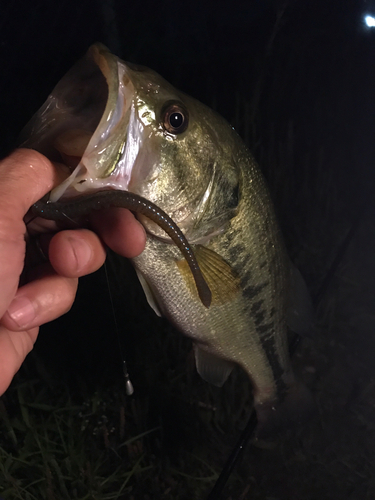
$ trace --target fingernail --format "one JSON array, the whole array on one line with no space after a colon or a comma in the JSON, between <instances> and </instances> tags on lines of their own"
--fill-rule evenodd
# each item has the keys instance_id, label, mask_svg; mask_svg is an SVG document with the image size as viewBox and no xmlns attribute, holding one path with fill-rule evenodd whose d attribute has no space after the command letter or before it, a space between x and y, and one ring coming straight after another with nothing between
<instances>
[{"instance_id":1,"label":"fingernail","mask_svg":"<svg viewBox=\"0 0 375 500\"><path fill-rule=\"evenodd\" d=\"M75 238L70 238L70 242L76 259L76 267L78 271L89 263L92 257L92 249L90 245L84 240L77 237L73 237Z\"/></svg>"},{"instance_id":2,"label":"fingernail","mask_svg":"<svg viewBox=\"0 0 375 500\"><path fill-rule=\"evenodd\" d=\"M31 301L26 297L16 297L11 303L7 311L12 320L20 327L23 327L28 325L34 320L35 316L35 310L33 305Z\"/></svg>"}]
</instances>

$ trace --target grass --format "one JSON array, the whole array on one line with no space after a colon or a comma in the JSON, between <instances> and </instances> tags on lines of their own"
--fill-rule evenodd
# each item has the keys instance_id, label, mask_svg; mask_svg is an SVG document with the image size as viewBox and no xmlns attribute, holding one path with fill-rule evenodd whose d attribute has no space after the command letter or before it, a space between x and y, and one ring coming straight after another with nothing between
<instances>
[{"instance_id":1,"label":"grass","mask_svg":"<svg viewBox=\"0 0 375 500\"><path fill-rule=\"evenodd\" d=\"M1 444L0 451L0 467L1 477L0 494L6 499L33 500L43 498L50 500L82 500L93 499L108 500L133 498L132 492L137 491L136 498L172 498L199 498L199 492L203 492L216 480L218 472L206 459L199 455L200 450L186 452L174 466L169 466L167 458L157 459L154 453L160 453L161 426L150 428L139 432L137 423L143 418L135 400L127 400L112 387L104 393L97 392L80 401L73 401L68 386L54 381L46 388L40 380L15 383L2 399L0 407L1 422L0 427ZM147 492L154 492L150 497Z\"/></svg>"},{"instance_id":2,"label":"grass","mask_svg":"<svg viewBox=\"0 0 375 500\"><path fill-rule=\"evenodd\" d=\"M40 382L32 381L19 384L2 403L1 412L2 417L0 458L3 481L0 488L5 498L32 499L36 498L61 499L115 499L130 491L129 484L133 478L137 480L153 468L152 464L145 460L143 450L143 440L147 434L156 433L158 429L152 429L128 439L121 438L125 433L125 416L123 407L114 407L97 393L79 405L73 403L67 387L54 384L47 390L40 387Z\"/></svg>"}]
</instances>

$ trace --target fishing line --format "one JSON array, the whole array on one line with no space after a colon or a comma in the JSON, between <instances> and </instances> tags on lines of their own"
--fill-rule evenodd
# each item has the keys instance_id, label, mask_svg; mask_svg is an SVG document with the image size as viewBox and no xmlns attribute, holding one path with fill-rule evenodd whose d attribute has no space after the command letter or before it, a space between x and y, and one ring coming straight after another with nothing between
<instances>
[{"instance_id":1,"label":"fishing line","mask_svg":"<svg viewBox=\"0 0 375 500\"><path fill-rule=\"evenodd\" d=\"M71 222L76 226L79 226L79 223L75 220L68 216L66 213L62 212L61 213L65 218ZM37 218L40 216L38 215L33 215L25 224L26 227Z\"/></svg>"},{"instance_id":2,"label":"fishing line","mask_svg":"<svg viewBox=\"0 0 375 500\"><path fill-rule=\"evenodd\" d=\"M342 261L349 246L360 226L360 221L367 211L373 190L371 185L364 200L353 219L349 229L339 246L337 253L313 300L314 308L318 307L325 293L329 287L339 266ZM223 492L225 486L230 476L241 457L248 443L253 436L257 423L256 411L253 409L246 425L225 464L213 488L207 498L207 500L218 500ZM299 345L301 339L300 335L295 334L290 344L289 349L291 358Z\"/></svg>"},{"instance_id":3,"label":"fishing line","mask_svg":"<svg viewBox=\"0 0 375 500\"><path fill-rule=\"evenodd\" d=\"M107 263L105 260L104 264L104 268L107 285L108 293L110 301L113 318L119 350L119 354L120 354L125 382L125 386L126 394L129 396L134 393L134 388L129 375L127 368L126 360L124 355L124 351L121 342L119 328L115 311L114 303L113 298L111 291L110 282L108 272ZM38 238L36 238L36 245L39 252L46 260L48 260L43 251L40 245ZM71 218L65 213L61 212L69 221L73 223L77 226L79 225L77 221ZM26 222L26 227L33 221L38 217L35 214L32 218ZM107 253L107 259L108 257L108 251Z\"/></svg>"},{"instance_id":4,"label":"fishing line","mask_svg":"<svg viewBox=\"0 0 375 500\"><path fill-rule=\"evenodd\" d=\"M134 388L129 375L122 345L119 330L114 304L108 273L107 263L105 260L104 265L104 269L106 278L108 293L110 301L114 323L119 349L119 353L121 358L123 370L125 381L125 389L128 396L132 395L134 392ZM108 251L107 253L107 259L108 257Z\"/></svg>"},{"instance_id":5,"label":"fishing line","mask_svg":"<svg viewBox=\"0 0 375 500\"><path fill-rule=\"evenodd\" d=\"M48 256L44 251L41 245L40 239L38 234L37 236L33 238L36 248L40 256L42 257L43 261L48 262L49 260ZM72 219L66 214L63 212L61 212L64 216L67 219L75 225L78 226L78 222ZM35 220L38 216L39 215L33 215L25 224L26 228L27 228L29 224Z\"/></svg>"}]
</instances>

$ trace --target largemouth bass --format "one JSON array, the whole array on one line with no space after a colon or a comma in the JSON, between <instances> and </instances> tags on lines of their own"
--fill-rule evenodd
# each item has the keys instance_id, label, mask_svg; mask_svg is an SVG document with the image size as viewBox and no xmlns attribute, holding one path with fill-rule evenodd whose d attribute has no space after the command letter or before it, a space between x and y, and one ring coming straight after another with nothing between
<instances>
[{"instance_id":1,"label":"largemouth bass","mask_svg":"<svg viewBox=\"0 0 375 500\"><path fill-rule=\"evenodd\" d=\"M135 193L161 208L179 227L192 247L201 272L211 292L210 303L202 303L191 271L176 245L158 224L143 215L138 215L148 234L146 248L133 262L149 303L158 314L162 314L193 341L197 371L207 381L221 387L236 364L240 365L251 378L260 433L281 421L300 419L310 397L295 379L290 363L287 341L287 322L295 331L308 329L310 324L308 295L302 279L288 258L265 181L251 154L229 124L209 108L174 88L154 71L123 62L98 43L62 79L25 129L23 146L37 149L52 160L69 167L72 173L50 196L51 205L62 197L60 211L68 210L75 196L96 193L96 207L100 206L100 191L118 190ZM292 297L298 297L299 307L291 308ZM43 216L54 218L48 211ZM88 201L87 211L93 208ZM47 208L44 204L39 213Z\"/></svg>"}]
</instances>

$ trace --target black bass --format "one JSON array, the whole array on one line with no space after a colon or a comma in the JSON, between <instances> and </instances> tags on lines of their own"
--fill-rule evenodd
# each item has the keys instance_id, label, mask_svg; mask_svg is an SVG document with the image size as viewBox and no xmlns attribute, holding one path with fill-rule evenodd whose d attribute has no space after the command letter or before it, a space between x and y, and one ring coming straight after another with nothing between
<instances>
[{"instance_id":1,"label":"black bass","mask_svg":"<svg viewBox=\"0 0 375 500\"><path fill-rule=\"evenodd\" d=\"M138 215L148 234L145 250L133 262L149 303L158 314L162 314L193 341L197 370L204 379L218 386L225 382L236 363L248 373L252 383L259 426L263 430L280 420L299 420L310 397L296 381L290 365L287 341L287 322L294 331L308 329L311 323L309 298L302 279L289 261L263 176L248 150L229 124L209 108L175 89L155 72L123 62L97 43L62 79L25 129L23 146L37 149L53 161L69 166L71 174L50 196L50 206L63 196L62 204L67 210L74 196L95 193L100 201L100 191L117 190L134 193L160 207L178 226L193 249L201 273L211 292L210 300L203 304L191 271L180 251L161 227L146 215ZM298 303L295 308L290 305L295 298Z\"/></svg>"}]
</instances>

